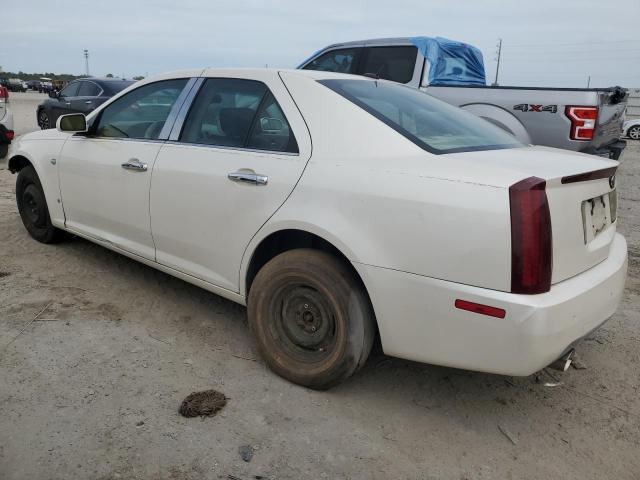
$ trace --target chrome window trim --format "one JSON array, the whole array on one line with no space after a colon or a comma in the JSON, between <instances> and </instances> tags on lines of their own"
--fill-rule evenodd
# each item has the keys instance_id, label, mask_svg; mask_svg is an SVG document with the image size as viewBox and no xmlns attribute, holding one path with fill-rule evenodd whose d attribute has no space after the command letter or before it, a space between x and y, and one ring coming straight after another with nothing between
<instances>
[{"instance_id":1,"label":"chrome window trim","mask_svg":"<svg viewBox=\"0 0 640 480\"><path fill-rule=\"evenodd\" d=\"M181 146L196 147L212 149L218 150L239 152L254 153L293 157L300 156L300 153L288 152L284 152L269 150L252 149L240 147L225 146L183 142L169 139L165 143L167 144Z\"/></svg>"},{"instance_id":2,"label":"chrome window trim","mask_svg":"<svg viewBox=\"0 0 640 480\"><path fill-rule=\"evenodd\" d=\"M204 76L203 77L192 78L193 82L190 89L185 96L180 108L177 113L171 128L167 137L168 140L173 141L178 141L184 122L195 97L196 96L205 80Z\"/></svg>"}]
</instances>

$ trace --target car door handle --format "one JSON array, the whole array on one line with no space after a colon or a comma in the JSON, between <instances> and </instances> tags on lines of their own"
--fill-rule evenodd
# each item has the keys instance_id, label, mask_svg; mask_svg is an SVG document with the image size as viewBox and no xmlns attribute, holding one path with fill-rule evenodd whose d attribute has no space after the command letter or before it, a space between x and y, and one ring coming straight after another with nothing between
<instances>
[{"instance_id":1,"label":"car door handle","mask_svg":"<svg viewBox=\"0 0 640 480\"><path fill-rule=\"evenodd\" d=\"M147 164L141 162L137 159L133 158L128 161L124 163L121 164L122 168L129 170L138 171L147 171Z\"/></svg>"},{"instance_id":2,"label":"car door handle","mask_svg":"<svg viewBox=\"0 0 640 480\"><path fill-rule=\"evenodd\" d=\"M69 106L71 105L71 102L66 102L66 105Z\"/></svg>"},{"instance_id":3,"label":"car door handle","mask_svg":"<svg viewBox=\"0 0 640 480\"><path fill-rule=\"evenodd\" d=\"M237 182L248 183L254 185L266 185L268 182L268 176L255 173L251 169L246 171L238 171L228 174L228 179L232 181Z\"/></svg>"},{"instance_id":4,"label":"car door handle","mask_svg":"<svg viewBox=\"0 0 640 480\"><path fill-rule=\"evenodd\" d=\"M85 104L89 104L88 105L92 104L92 101L90 100L86 101L85 100Z\"/></svg>"}]
</instances>

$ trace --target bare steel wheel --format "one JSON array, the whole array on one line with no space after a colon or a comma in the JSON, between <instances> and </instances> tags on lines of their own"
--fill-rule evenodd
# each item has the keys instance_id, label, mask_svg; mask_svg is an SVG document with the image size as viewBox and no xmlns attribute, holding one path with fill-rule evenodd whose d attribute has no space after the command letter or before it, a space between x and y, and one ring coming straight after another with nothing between
<instances>
[{"instance_id":1,"label":"bare steel wheel","mask_svg":"<svg viewBox=\"0 0 640 480\"><path fill-rule=\"evenodd\" d=\"M38 124L42 130L51 128L51 124L50 119L48 115L44 109L38 113Z\"/></svg>"},{"instance_id":2,"label":"bare steel wheel","mask_svg":"<svg viewBox=\"0 0 640 480\"><path fill-rule=\"evenodd\" d=\"M64 239L65 233L52 225L46 200L41 184L35 169L31 166L27 166L20 170L16 182L16 199L20 216L25 227L31 236L38 241L44 243L56 243Z\"/></svg>"},{"instance_id":3,"label":"bare steel wheel","mask_svg":"<svg viewBox=\"0 0 640 480\"><path fill-rule=\"evenodd\" d=\"M640 125L636 125L631 127L628 131L628 135L631 139L638 140L640 139Z\"/></svg>"},{"instance_id":4,"label":"bare steel wheel","mask_svg":"<svg viewBox=\"0 0 640 480\"><path fill-rule=\"evenodd\" d=\"M251 287L248 304L248 313L250 325L256 337L259 351L267 363L276 373L293 382L316 389L326 389L346 379L364 364L370 352L375 332L374 314L368 297L360 282L344 262L329 253L310 249L296 249L281 254L269 261L258 273Z\"/></svg>"}]
</instances>

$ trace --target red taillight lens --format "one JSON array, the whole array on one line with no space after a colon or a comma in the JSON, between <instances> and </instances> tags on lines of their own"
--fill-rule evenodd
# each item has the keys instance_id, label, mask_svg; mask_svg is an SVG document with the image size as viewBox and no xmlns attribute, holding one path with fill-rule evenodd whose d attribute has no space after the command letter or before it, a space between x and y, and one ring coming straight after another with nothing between
<instances>
[{"instance_id":1,"label":"red taillight lens","mask_svg":"<svg viewBox=\"0 0 640 480\"><path fill-rule=\"evenodd\" d=\"M573 140L589 140L593 139L598 113L598 107L574 106L567 106L565 109L565 115L571 120L571 125L570 138Z\"/></svg>"},{"instance_id":2,"label":"red taillight lens","mask_svg":"<svg viewBox=\"0 0 640 480\"><path fill-rule=\"evenodd\" d=\"M7 140L11 141L15 138L14 137L15 134L13 130L8 130L5 132L5 136Z\"/></svg>"},{"instance_id":3,"label":"red taillight lens","mask_svg":"<svg viewBox=\"0 0 640 480\"><path fill-rule=\"evenodd\" d=\"M512 253L511 288L512 293L527 294L537 294L549 291L551 286L552 262L552 233L549 206L545 189L546 181L536 177L530 177L511 186L509 190L511 217L511 231Z\"/></svg>"},{"instance_id":4,"label":"red taillight lens","mask_svg":"<svg viewBox=\"0 0 640 480\"><path fill-rule=\"evenodd\" d=\"M0 87L0 99L8 99L9 95L8 89L5 87Z\"/></svg>"}]
</instances>

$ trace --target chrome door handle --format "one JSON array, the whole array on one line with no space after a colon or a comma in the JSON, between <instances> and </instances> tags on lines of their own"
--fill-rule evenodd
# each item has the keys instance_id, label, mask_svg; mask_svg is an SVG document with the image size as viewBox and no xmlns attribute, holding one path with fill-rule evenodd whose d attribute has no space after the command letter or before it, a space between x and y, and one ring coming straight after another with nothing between
<instances>
[{"instance_id":1,"label":"chrome door handle","mask_svg":"<svg viewBox=\"0 0 640 480\"><path fill-rule=\"evenodd\" d=\"M228 174L228 179L232 181L237 182L248 183L254 185L266 185L268 182L268 176L264 175L258 174L252 171L236 171Z\"/></svg>"},{"instance_id":2,"label":"chrome door handle","mask_svg":"<svg viewBox=\"0 0 640 480\"><path fill-rule=\"evenodd\" d=\"M71 102L66 102L66 105L69 106L71 105Z\"/></svg>"},{"instance_id":3,"label":"chrome door handle","mask_svg":"<svg viewBox=\"0 0 640 480\"><path fill-rule=\"evenodd\" d=\"M88 105L92 104L92 101L90 100L86 101L85 100L85 104L89 104Z\"/></svg>"},{"instance_id":4,"label":"chrome door handle","mask_svg":"<svg viewBox=\"0 0 640 480\"><path fill-rule=\"evenodd\" d=\"M124 163L121 164L122 168L129 170L140 171L147 171L147 164L141 162L137 159L133 158L128 161Z\"/></svg>"}]
</instances>

